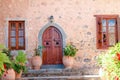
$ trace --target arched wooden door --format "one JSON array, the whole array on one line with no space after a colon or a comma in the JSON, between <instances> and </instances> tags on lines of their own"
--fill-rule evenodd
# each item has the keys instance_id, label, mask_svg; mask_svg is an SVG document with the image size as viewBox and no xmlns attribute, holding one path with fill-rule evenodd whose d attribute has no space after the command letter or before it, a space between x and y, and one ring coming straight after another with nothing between
<instances>
[{"instance_id":1,"label":"arched wooden door","mask_svg":"<svg viewBox=\"0 0 120 80\"><path fill-rule=\"evenodd\" d=\"M44 65L49 65L62 64L62 45L63 41L62 43L62 37L61 33L58 29L53 26L51 26L47 28L44 32L42 38L42 45L46 48L44 48L42 56L43 64Z\"/></svg>"}]
</instances>

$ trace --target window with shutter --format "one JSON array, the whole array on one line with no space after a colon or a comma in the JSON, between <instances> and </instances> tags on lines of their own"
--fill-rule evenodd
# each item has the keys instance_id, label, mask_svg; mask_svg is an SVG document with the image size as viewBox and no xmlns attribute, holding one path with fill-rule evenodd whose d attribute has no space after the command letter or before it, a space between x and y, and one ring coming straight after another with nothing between
<instances>
[{"instance_id":1,"label":"window with shutter","mask_svg":"<svg viewBox=\"0 0 120 80\"><path fill-rule=\"evenodd\" d=\"M25 50L25 22L23 21L9 21L9 29L8 33L9 31L8 37L9 35L8 39L9 37L8 42L10 51L11 50Z\"/></svg>"},{"instance_id":2,"label":"window with shutter","mask_svg":"<svg viewBox=\"0 0 120 80\"><path fill-rule=\"evenodd\" d=\"M118 42L118 28L117 23L118 15L95 15L96 19L96 24L97 28L96 26L97 32L96 31L97 35L96 33L97 37L97 41L96 39L97 42L96 42L98 50L99 49L106 49L111 46L112 46Z\"/></svg>"}]
</instances>

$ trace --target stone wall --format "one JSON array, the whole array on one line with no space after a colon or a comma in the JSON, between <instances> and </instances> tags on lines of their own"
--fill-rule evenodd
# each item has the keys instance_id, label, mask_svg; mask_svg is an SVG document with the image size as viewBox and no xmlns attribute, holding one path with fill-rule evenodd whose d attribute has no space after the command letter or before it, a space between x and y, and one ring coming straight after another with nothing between
<instances>
[{"instance_id":1,"label":"stone wall","mask_svg":"<svg viewBox=\"0 0 120 80\"><path fill-rule=\"evenodd\" d=\"M119 4L120 6L120 0L0 0L0 43L4 43L7 47L7 32L8 23L6 23L10 20L25 20L26 24L26 43L27 41L26 50L28 56L34 55L33 54L33 50L36 46L36 44L38 41L38 35L41 28L48 23L48 16L49 18L52 14L54 17L55 23L59 24L67 35L66 42L66 43L71 41L72 42L76 45L79 50L76 56L75 57L75 61L74 66L75 68L84 67L88 68L91 67L95 67L96 65L96 56L105 50L100 50L96 49L96 21L94 15L101 14L112 14L110 15L116 14L120 15L120 9Z\"/></svg>"}]
</instances>

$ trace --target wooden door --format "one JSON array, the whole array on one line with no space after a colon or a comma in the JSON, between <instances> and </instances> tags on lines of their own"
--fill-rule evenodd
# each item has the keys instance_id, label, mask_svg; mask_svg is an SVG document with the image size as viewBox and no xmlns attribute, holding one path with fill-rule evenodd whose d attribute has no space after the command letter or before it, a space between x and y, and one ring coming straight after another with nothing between
<instances>
[{"instance_id":1,"label":"wooden door","mask_svg":"<svg viewBox=\"0 0 120 80\"><path fill-rule=\"evenodd\" d=\"M52 65L58 64L62 64L62 36L59 30L56 28L52 26L48 27L44 32L42 38L42 45L46 48L44 48L42 57L43 63L43 65L47 65L54 64Z\"/></svg>"}]
</instances>

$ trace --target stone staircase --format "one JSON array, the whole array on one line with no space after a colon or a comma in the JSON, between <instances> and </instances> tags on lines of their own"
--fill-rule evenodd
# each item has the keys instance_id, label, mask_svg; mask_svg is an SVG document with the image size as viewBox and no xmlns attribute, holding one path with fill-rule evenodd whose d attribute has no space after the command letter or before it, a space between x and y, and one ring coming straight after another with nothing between
<instances>
[{"instance_id":1,"label":"stone staircase","mask_svg":"<svg viewBox=\"0 0 120 80\"><path fill-rule=\"evenodd\" d=\"M19 80L100 80L100 76L96 74L91 74L84 72L86 70L80 69L41 69L39 70L28 70L28 72L23 74L22 77L23 78Z\"/></svg>"}]
</instances>

